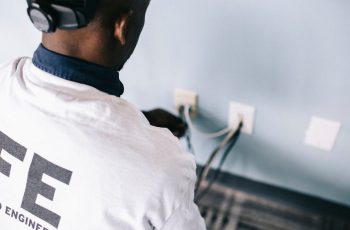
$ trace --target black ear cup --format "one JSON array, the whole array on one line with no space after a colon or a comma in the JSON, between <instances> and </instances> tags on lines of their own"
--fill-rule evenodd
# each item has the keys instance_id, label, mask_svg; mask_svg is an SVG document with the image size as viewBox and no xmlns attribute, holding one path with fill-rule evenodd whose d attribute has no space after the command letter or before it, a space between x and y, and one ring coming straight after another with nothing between
<instances>
[{"instance_id":1,"label":"black ear cup","mask_svg":"<svg viewBox=\"0 0 350 230\"><path fill-rule=\"evenodd\" d=\"M73 4L68 1L65 3L39 3L35 0L27 0L28 6L27 12L32 22L37 29L43 32L48 33L55 32L56 29L71 30L78 29L86 26L90 22L93 17L97 7L98 0L83 0L77 6L77 3Z\"/></svg>"},{"instance_id":2,"label":"black ear cup","mask_svg":"<svg viewBox=\"0 0 350 230\"><path fill-rule=\"evenodd\" d=\"M56 27L56 24L53 15L50 14L43 10L39 8L34 6L30 6L27 11L30 18L35 27L40 31L47 33L50 33L55 31Z\"/></svg>"}]
</instances>

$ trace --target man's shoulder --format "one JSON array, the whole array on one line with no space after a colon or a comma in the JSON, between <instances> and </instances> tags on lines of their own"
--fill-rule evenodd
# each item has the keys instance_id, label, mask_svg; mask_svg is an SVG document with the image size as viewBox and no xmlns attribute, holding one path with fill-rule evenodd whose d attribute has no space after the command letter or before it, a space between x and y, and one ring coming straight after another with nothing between
<instances>
[{"instance_id":1,"label":"man's shoulder","mask_svg":"<svg viewBox=\"0 0 350 230\"><path fill-rule=\"evenodd\" d=\"M0 77L15 75L16 71L22 70L22 66L23 67L25 62L29 60L31 58L25 57L19 57L17 58L11 59L5 60L5 61L0 63Z\"/></svg>"},{"instance_id":2,"label":"man's shoulder","mask_svg":"<svg viewBox=\"0 0 350 230\"><path fill-rule=\"evenodd\" d=\"M164 182L170 182L168 178L179 178L186 177L190 174L191 180L195 180L195 169L196 167L194 157L185 150L178 138L173 135L168 129L151 126L141 111L137 109L134 105L120 98L115 98L111 104L109 105L112 110L109 118L105 120L106 127L104 128L99 127L101 132L108 132L107 135L114 138L119 145L121 140L125 141L125 146L127 146L130 151L137 153L142 153L140 156L145 164L152 167L148 170L152 171L158 175L158 179Z\"/></svg>"}]
</instances>

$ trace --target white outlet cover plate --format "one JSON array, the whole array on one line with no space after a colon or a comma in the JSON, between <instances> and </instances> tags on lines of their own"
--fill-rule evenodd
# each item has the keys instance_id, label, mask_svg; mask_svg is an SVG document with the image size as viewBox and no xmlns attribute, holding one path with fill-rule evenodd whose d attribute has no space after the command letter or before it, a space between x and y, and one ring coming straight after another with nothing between
<instances>
[{"instance_id":1,"label":"white outlet cover plate","mask_svg":"<svg viewBox=\"0 0 350 230\"><path fill-rule=\"evenodd\" d=\"M323 150L330 151L333 149L341 127L341 123L340 123L336 121L329 120L315 116L312 116L310 124L306 132L305 140L305 144L314 147L318 148Z\"/></svg>"},{"instance_id":2,"label":"white outlet cover plate","mask_svg":"<svg viewBox=\"0 0 350 230\"><path fill-rule=\"evenodd\" d=\"M256 111L255 107L248 105L243 104L232 101L233 102L230 102L229 116L228 121L229 127L233 127L236 125L235 122L238 122L239 116L239 115L243 116L243 122L242 133L245 133L251 135L253 132L254 125L255 119L255 115Z\"/></svg>"},{"instance_id":3,"label":"white outlet cover plate","mask_svg":"<svg viewBox=\"0 0 350 230\"><path fill-rule=\"evenodd\" d=\"M188 90L180 89L175 89L175 94L174 101L176 109L178 110L178 108L182 105L190 105L192 108L193 112L196 110L197 106L197 101L198 95L196 92Z\"/></svg>"}]
</instances>

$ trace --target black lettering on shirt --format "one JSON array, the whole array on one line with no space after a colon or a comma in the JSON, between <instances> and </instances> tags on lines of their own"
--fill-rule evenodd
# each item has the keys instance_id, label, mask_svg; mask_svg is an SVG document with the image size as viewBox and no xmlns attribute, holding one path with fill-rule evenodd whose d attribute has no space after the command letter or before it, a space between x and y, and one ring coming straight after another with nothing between
<instances>
[{"instance_id":1,"label":"black lettering on shirt","mask_svg":"<svg viewBox=\"0 0 350 230\"><path fill-rule=\"evenodd\" d=\"M56 228L58 228L60 221L61 217L57 214L37 204L36 203L37 195L39 194L52 201L53 201L55 193L55 188L43 182L42 183L42 179L43 173L68 185L69 185L72 176L72 172L65 169L50 162L37 154L35 153L29 170L26 188L23 199L21 207L29 212L34 215L50 224Z\"/></svg>"},{"instance_id":2,"label":"black lettering on shirt","mask_svg":"<svg viewBox=\"0 0 350 230\"><path fill-rule=\"evenodd\" d=\"M6 213L9 217L10 215L10 211L12 210L8 207L6 207L5 210L5 215Z\"/></svg>"},{"instance_id":3,"label":"black lettering on shirt","mask_svg":"<svg viewBox=\"0 0 350 230\"><path fill-rule=\"evenodd\" d=\"M0 131L0 173L8 177L10 177L11 169L11 164L10 164L1 158L1 154L4 152L1 150L5 150L8 153L12 155L14 157L23 162L24 159L26 154L27 149L14 141L6 135Z\"/></svg>"},{"instance_id":4,"label":"black lettering on shirt","mask_svg":"<svg viewBox=\"0 0 350 230\"><path fill-rule=\"evenodd\" d=\"M6 209L5 214L12 219L17 221L27 226L31 229L36 230L49 230L41 224L34 220L15 210L8 206L6 206L5 211Z\"/></svg>"}]
</instances>

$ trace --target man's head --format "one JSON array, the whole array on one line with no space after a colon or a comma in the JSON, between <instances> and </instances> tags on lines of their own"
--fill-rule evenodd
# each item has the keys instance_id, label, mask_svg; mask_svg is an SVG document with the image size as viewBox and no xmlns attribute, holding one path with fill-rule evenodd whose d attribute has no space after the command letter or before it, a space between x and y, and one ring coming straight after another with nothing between
<instances>
[{"instance_id":1,"label":"man's head","mask_svg":"<svg viewBox=\"0 0 350 230\"><path fill-rule=\"evenodd\" d=\"M119 69L121 69L133 52L137 43L144 24L146 11L149 4L150 0L98 0L96 11L94 16L90 23L85 27L74 30L57 30L53 33L43 33L43 44L46 48L65 55L78 58L98 64Z\"/></svg>"}]
</instances>

